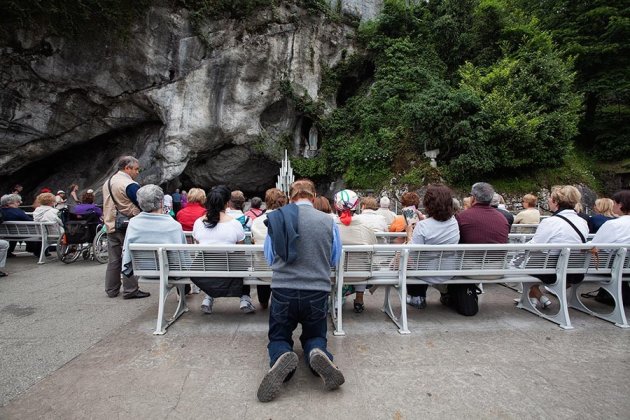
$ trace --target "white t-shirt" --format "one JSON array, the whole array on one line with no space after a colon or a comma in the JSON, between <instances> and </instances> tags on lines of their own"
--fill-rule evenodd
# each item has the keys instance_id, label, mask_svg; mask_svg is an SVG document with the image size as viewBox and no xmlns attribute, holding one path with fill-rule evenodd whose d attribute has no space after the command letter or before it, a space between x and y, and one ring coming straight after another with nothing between
<instances>
[{"instance_id":1,"label":"white t-shirt","mask_svg":"<svg viewBox=\"0 0 630 420\"><path fill-rule=\"evenodd\" d=\"M609 220L604 223L597 232L591 242L592 244L614 243L630 244L630 215L624 215L615 219Z\"/></svg>"},{"instance_id":2,"label":"white t-shirt","mask_svg":"<svg viewBox=\"0 0 630 420\"><path fill-rule=\"evenodd\" d=\"M445 221L438 221L430 217L417 223L414 229L412 237L412 244L440 245L445 244L458 244L460 239L459 228L456 218L452 217Z\"/></svg>"},{"instance_id":3,"label":"white t-shirt","mask_svg":"<svg viewBox=\"0 0 630 420\"><path fill-rule=\"evenodd\" d=\"M245 233L241 223L234 219L224 222L220 222L213 228L206 227L204 223L204 219L203 217L196 220L193 226L193 237L199 244L206 245L222 244L223 245L232 245L237 243L243 241L245 237Z\"/></svg>"},{"instance_id":4,"label":"white t-shirt","mask_svg":"<svg viewBox=\"0 0 630 420\"><path fill-rule=\"evenodd\" d=\"M582 240L576 231L564 220L559 217L549 217L541 221L530 243L536 244L557 243L582 243ZM577 215L576 211L567 209L557 213L569 219L582 234L586 238L589 232L588 224L584 219Z\"/></svg>"}]
</instances>

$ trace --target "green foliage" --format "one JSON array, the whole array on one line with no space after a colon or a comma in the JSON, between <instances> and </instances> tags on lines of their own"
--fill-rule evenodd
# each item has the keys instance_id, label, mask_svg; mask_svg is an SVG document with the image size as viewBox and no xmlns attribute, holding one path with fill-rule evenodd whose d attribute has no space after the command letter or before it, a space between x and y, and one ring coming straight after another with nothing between
<instances>
[{"instance_id":1,"label":"green foliage","mask_svg":"<svg viewBox=\"0 0 630 420\"><path fill-rule=\"evenodd\" d=\"M510 193L519 193L535 191L543 187L550 189L553 185L575 184L582 183L596 190L602 190L602 179L598 176L601 171L592 157L584 153L571 148L562 161L557 162L553 168L548 168L522 172L517 175L510 175L489 179L489 182L499 191Z\"/></svg>"},{"instance_id":2,"label":"green foliage","mask_svg":"<svg viewBox=\"0 0 630 420\"><path fill-rule=\"evenodd\" d=\"M314 158L292 158L291 163L295 173L299 177L303 177L316 180L326 176L327 170L326 159L320 155Z\"/></svg>"},{"instance_id":3,"label":"green foliage","mask_svg":"<svg viewBox=\"0 0 630 420\"><path fill-rule=\"evenodd\" d=\"M602 159L616 159L630 155L630 54L630 6L627 1L593 0L589 1L555 0L536 1L520 0L519 4L525 9L539 18L542 26L549 31L566 57L575 57L575 68L577 72L577 88L585 95L585 106L580 123L580 132L577 140L582 147Z\"/></svg>"},{"instance_id":4,"label":"green foliage","mask_svg":"<svg viewBox=\"0 0 630 420\"><path fill-rule=\"evenodd\" d=\"M439 162L442 173L452 182L470 182L480 177L553 166L570 150L572 137L576 134L580 100L573 87L572 61L562 57L554 47L551 38L537 27L537 20L516 7L508 0L451 0L407 5L404 1L388 0L378 20L362 26L358 35L365 48L362 58L355 55L337 67L333 80L343 80L343 69L351 70L359 63L371 62L375 69L373 81L321 122L329 174L343 177L350 187L377 188L387 172L402 173L401 182L413 184L430 178L418 166L426 166L425 150L440 148Z\"/></svg>"}]
</instances>

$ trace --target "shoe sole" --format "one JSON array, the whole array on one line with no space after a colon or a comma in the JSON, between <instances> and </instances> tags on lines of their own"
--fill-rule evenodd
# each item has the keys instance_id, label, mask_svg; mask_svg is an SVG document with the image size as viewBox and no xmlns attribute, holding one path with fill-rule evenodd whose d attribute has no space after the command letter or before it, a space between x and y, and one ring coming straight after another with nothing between
<instances>
[{"instance_id":1,"label":"shoe sole","mask_svg":"<svg viewBox=\"0 0 630 420\"><path fill-rule=\"evenodd\" d=\"M206 305L202 305L201 307L201 311L205 314L211 314L212 312L212 308Z\"/></svg>"},{"instance_id":2,"label":"shoe sole","mask_svg":"<svg viewBox=\"0 0 630 420\"><path fill-rule=\"evenodd\" d=\"M280 356L272 367L265 376L259 386L257 393L258 400L262 402L268 402L274 399L278 394L285 379L291 372L297 368L298 360L297 354L293 352L287 352Z\"/></svg>"},{"instance_id":3,"label":"shoe sole","mask_svg":"<svg viewBox=\"0 0 630 420\"><path fill-rule=\"evenodd\" d=\"M251 314L255 312L255 308L251 306L247 306L245 307L240 307L240 309L243 313L247 314Z\"/></svg>"},{"instance_id":4,"label":"shoe sole","mask_svg":"<svg viewBox=\"0 0 630 420\"><path fill-rule=\"evenodd\" d=\"M330 391L336 389L344 383L345 379L342 373L332 362L322 350L315 349L310 359L310 365L323 380L325 389Z\"/></svg>"},{"instance_id":5,"label":"shoe sole","mask_svg":"<svg viewBox=\"0 0 630 420\"><path fill-rule=\"evenodd\" d=\"M128 299L139 299L146 298L150 297L150 294L146 294L148 295L140 295L123 296L123 299L127 300Z\"/></svg>"}]
</instances>

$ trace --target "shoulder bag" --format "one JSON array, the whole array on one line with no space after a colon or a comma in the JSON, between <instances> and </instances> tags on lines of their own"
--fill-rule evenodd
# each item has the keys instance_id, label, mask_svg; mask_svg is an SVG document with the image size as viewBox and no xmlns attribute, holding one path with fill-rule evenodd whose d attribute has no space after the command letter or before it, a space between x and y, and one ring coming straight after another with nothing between
<instances>
[{"instance_id":1,"label":"shoulder bag","mask_svg":"<svg viewBox=\"0 0 630 420\"><path fill-rule=\"evenodd\" d=\"M119 206L114 196L113 192L111 188L111 181L112 177L108 181L108 188L116 210L115 221L114 226L116 231L123 233L125 233L127 229L129 222L130 218L119 211L118 206Z\"/></svg>"}]
</instances>

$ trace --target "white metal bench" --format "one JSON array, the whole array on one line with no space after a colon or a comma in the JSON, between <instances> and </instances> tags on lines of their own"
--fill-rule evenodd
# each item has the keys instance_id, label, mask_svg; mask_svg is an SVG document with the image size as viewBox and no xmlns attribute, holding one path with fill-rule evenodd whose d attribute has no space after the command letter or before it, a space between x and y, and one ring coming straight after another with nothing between
<instances>
[{"instance_id":1,"label":"white metal bench","mask_svg":"<svg viewBox=\"0 0 630 420\"><path fill-rule=\"evenodd\" d=\"M44 264L46 261L45 255L47 248L51 245L56 243L59 238L60 234L59 226L53 222L19 221L6 221L0 224L0 239L11 241L36 241L42 243L38 264Z\"/></svg>"},{"instance_id":2,"label":"white metal bench","mask_svg":"<svg viewBox=\"0 0 630 420\"><path fill-rule=\"evenodd\" d=\"M380 249L376 249L376 246L364 245L347 245L342 247L342 251L340 261L336 271L335 282L331 295L332 299L331 312L334 328L333 334L338 336L345 335L343 328L343 285L367 285L378 286L383 285L387 287L382 310L399 327L399 331L403 331L403 325L392 309L389 290L393 286L397 286L403 282L404 271L399 269L398 259L400 255L399 251L395 249L390 245L382 245ZM396 288L400 299L402 299L400 288Z\"/></svg>"},{"instance_id":3,"label":"white metal bench","mask_svg":"<svg viewBox=\"0 0 630 420\"><path fill-rule=\"evenodd\" d=\"M579 287L573 287L569 288L568 303L569 307L610 322L621 328L630 328L625 315L621 289L623 281L630 281L630 255L626 245L597 245L598 253L594 255L588 251L593 248L592 244L586 244L573 247L568 263L567 273L585 273L585 278L581 284L590 284L596 287L601 287L610 294L614 302L614 307L610 313L601 313L589 308L582 302L579 291Z\"/></svg>"},{"instance_id":4,"label":"white metal bench","mask_svg":"<svg viewBox=\"0 0 630 420\"><path fill-rule=\"evenodd\" d=\"M566 273L601 274L610 274L612 269L596 268L593 263L585 260L585 250L590 249L592 245L548 244L461 244L457 245L374 245L369 255L369 247L353 246L344 247L344 257L338 271L336 289L338 305L335 326L335 335L343 335L340 293L344 284L383 284L388 285L383 309L398 327L401 334L408 334L406 299L406 284L428 284L423 278L443 276L452 278L441 284L492 283L521 283L526 291L533 285L542 283L533 275L552 274L557 275L557 283L544 286L558 298L560 307L557 314L547 314L532 305L527 293L522 293L517 306L557 324L564 329L572 329L568 308L566 281ZM605 245L614 252L610 257L603 255L602 267L617 258L621 266L624 255L624 245ZM401 303L401 312L399 317L392 312L389 296L394 285ZM615 282L615 294L617 302L621 301L620 288Z\"/></svg>"},{"instance_id":5,"label":"white metal bench","mask_svg":"<svg viewBox=\"0 0 630 420\"><path fill-rule=\"evenodd\" d=\"M165 334L167 328L188 310L185 299L184 289L186 284L192 284L191 277L224 277L242 278L245 285L270 285L272 271L264 260L263 245L197 245L131 244L130 248L134 270L134 274L139 276L139 282L159 284L159 300L157 326L154 334L160 335ZM178 305L172 317L167 321L164 316L166 299L174 287L179 288Z\"/></svg>"}]
</instances>

